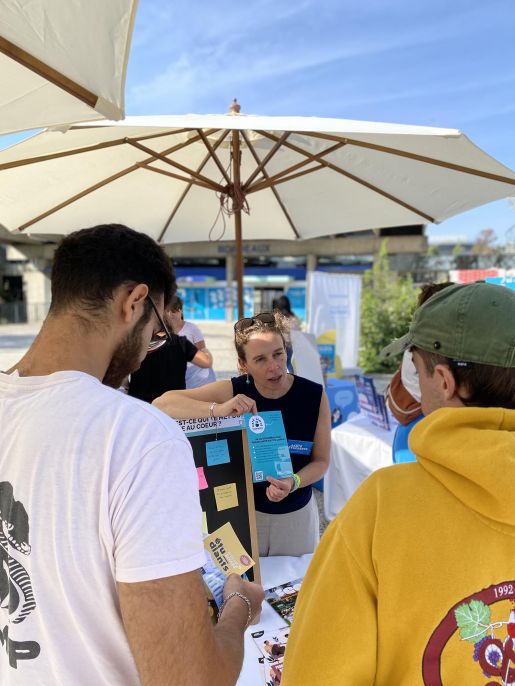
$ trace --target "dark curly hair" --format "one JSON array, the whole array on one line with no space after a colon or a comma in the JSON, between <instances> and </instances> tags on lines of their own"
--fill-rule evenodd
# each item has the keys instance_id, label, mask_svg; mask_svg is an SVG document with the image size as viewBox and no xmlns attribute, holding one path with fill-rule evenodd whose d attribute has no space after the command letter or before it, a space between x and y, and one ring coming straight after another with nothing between
<instances>
[{"instance_id":1,"label":"dark curly hair","mask_svg":"<svg viewBox=\"0 0 515 686\"><path fill-rule=\"evenodd\" d=\"M155 297L164 296L165 308L171 300L176 290L175 276L171 260L157 243L150 237L125 226L117 224L105 224L77 231L64 238L56 250L52 267L51 286L52 297L50 309L50 314L57 314L69 308L78 306L82 309L93 313L101 312L107 302L113 298L115 290L121 285L142 283L148 286L150 295Z\"/></svg>"}]
</instances>

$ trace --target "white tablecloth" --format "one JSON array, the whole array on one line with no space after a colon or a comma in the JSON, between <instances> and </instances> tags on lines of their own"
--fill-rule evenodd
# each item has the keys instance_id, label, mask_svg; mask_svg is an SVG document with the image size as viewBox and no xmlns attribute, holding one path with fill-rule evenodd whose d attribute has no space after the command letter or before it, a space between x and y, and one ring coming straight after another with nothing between
<instances>
[{"instance_id":1,"label":"white tablecloth","mask_svg":"<svg viewBox=\"0 0 515 686\"><path fill-rule=\"evenodd\" d=\"M392 445L396 427L395 421L390 431L375 426L367 416L361 414L331 430L331 456L329 468L324 478L324 507L325 515L328 520L333 519L363 480L375 470L392 464Z\"/></svg>"},{"instance_id":2,"label":"white tablecloth","mask_svg":"<svg viewBox=\"0 0 515 686\"><path fill-rule=\"evenodd\" d=\"M261 655L250 633L264 629L273 630L287 625L265 600L259 623L248 628L245 634L245 655L242 670L236 686L263 686L264 682L261 667L257 660ZM311 554L298 557L280 556L260 558L260 563L263 588L270 588L303 577L312 558Z\"/></svg>"}]
</instances>

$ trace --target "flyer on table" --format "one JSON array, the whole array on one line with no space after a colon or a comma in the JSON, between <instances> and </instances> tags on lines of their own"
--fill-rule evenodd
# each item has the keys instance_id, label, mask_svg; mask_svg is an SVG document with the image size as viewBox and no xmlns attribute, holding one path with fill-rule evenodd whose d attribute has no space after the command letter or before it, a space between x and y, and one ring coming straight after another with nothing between
<instances>
[{"instance_id":1,"label":"flyer on table","mask_svg":"<svg viewBox=\"0 0 515 686\"><path fill-rule=\"evenodd\" d=\"M245 429L246 427L251 460L253 476L253 481L257 483L265 481L268 475L274 478L285 478L293 475L293 471L289 449L281 413L280 411L261 412L255 415L248 413L244 415Z\"/></svg>"}]
</instances>

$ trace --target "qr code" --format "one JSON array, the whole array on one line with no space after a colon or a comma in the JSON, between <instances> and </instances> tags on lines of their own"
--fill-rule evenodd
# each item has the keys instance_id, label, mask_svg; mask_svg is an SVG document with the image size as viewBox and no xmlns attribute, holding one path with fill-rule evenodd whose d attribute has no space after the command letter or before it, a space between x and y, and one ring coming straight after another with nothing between
<instances>
[{"instance_id":1,"label":"qr code","mask_svg":"<svg viewBox=\"0 0 515 686\"><path fill-rule=\"evenodd\" d=\"M255 474L255 480L258 481L263 481L264 477L263 471L256 471Z\"/></svg>"}]
</instances>

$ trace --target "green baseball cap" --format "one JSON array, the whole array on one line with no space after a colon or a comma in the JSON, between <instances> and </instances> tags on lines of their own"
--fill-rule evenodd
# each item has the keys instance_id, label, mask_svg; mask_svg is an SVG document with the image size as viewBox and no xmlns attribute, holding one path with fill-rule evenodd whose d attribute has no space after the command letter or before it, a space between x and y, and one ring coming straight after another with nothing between
<instances>
[{"instance_id":1,"label":"green baseball cap","mask_svg":"<svg viewBox=\"0 0 515 686\"><path fill-rule=\"evenodd\" d=\"M453 360L510 368L515 367L515 290L502 286L480 282L469 284L460 284L448 287L436 293L415 311L408 333L394 341L380 352L380 358L385 359L397 355L412 346L447 357Z\"/></svg>"}]
</instances>

